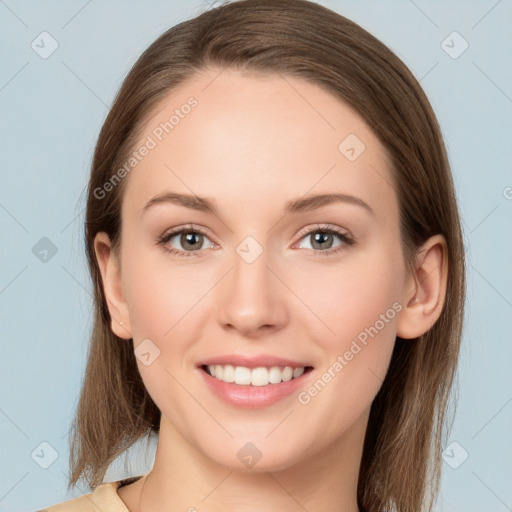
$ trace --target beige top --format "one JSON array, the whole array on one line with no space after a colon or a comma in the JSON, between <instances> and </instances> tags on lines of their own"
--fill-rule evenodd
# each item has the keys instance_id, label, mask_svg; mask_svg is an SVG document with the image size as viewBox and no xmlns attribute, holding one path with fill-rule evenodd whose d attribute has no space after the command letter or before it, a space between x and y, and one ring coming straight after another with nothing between
<instances>
[{"instance_id":1,"label":"beige top","mask_svg":"<svg viewBox=\"0 0 512 512\"><path fill-rule=\"evenodd\" d=\"M100 511L107 512L130 512L117 493L117 489L121 486L130 484L142 477L140 476L125 479L100 485L92 493L43 509L37 512L96 512Z\"/></svg>"}]
</instances>

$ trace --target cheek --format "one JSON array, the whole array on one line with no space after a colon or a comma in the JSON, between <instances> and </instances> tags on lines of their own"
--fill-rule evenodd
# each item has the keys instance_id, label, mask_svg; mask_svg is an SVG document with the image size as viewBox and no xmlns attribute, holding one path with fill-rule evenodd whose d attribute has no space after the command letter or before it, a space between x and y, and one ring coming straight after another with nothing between
<instances>
[{"instance_id":1,"label":"cheek","mask_svg":"<svg viewBox=\"0 0 512 512\"><path fill-rule=\"evenodd\" d=\"M355 301L343 294L330 297L337 306L324 310L326 319L336 335L323 336L310 332L316 341L316 345L321 347L323 355L322 363L318 369L316 380L300 392L297 399L313 417L323 418L324 432L325 438L334 438L351 425L369 409L384 380L392 354L396 338L396 319L401 307L400 303L392 301L393 287L382 283L374 288L370 288Z\"/></svg>"},{"instance_id":2,"label":"cheek","mask_svg":"<svg viewBox=\"0 0 512 512\"><path fill-rule=\"evenodd\" d=\"M310 333L310 337L322 349L323 357L319 375L321 381L311 393L318 393L319 402L343 404L343 410L331 413L335 415L340 414L339 421L343 423L347 410L356 415L371 404L385 376L395 343L397 317L402 308L399 299L403 277L400 265L393 265L393 261L400 261L400 257L389 254L386 258L383 248L372 256L342 266L337 270L330 269L312 274L303 273L300 288L303 294L308 291L308 305L322 321L304 321L303 327ZM314 398L305 390L308 396L304 396L304 402ZM329 388L326 393L317 391L325 388ZM307 275L315 275L315 279L306 278Z\"/></svg>"},{"instance_id":3,"label":"cheek","mask_svg":"<svg viewBox=\"0 0 512 512\"><path fill-rule=\"evenodd\" d=\"M294 278L294 288L317 320L312 321L311 315L306 315L305 321L312 336L330 353L334 350L342 350L359 335L376 324L379 331L394 331L396 311L393 307L401 295L403 277L400 265L392 263L398 260L390 254L385 258L385 251L381 249L365 257L343 262L338 266L326 266L319 269L318 265L306 268ZM385 315L385 326L382 325L381 315ZM390 335L393 341L395 336Z\"/></svg>"},{"instance_id":4,"label":"cheek","mask_svg":"<svg viewBox=\"0 0 512 512\"><path fill-rule=\"evenodd\" d=\"M134 339L151 338L159 345L172 337L174 327L179 325L181 331L187 323L187 318L200 298L206 294L214 281L214 276L205 275L204 268L199 272L197 266L193 264L181 264L174 261L169 261L161 248L156 248L150 250L127 246L126 257L123 263L123 271L126 276L123 287L128 306Z\"/></svg>"}]
</instances>

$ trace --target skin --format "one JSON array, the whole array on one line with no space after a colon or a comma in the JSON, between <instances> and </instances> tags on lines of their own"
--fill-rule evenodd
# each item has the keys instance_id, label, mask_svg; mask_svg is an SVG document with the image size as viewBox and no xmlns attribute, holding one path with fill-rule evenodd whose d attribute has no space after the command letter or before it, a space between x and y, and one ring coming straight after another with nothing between
<instances>
[{"instance_id":1,"label":"skin","mask_svg":"<svg viewBox=\"0 0 512 512\"><path fill-rule=\"evenodd\" d=\"M161 353L148 367L136 360L146 388L163 414L154 467L147 478L120 489L119 495L130 511L183 510L219 511L300 510L358 511L356 496L358 473L370 406L384 379L397 335L410 340L426 332L439 317L445 299L447 266L445 240L438 234L427 241L418 253L413 272L407 270L399 240L398 201L386 151L355 110L318 86L295 78L213 69L197 74L168 95L151 114L140 138L141 142L192 95L199 103L128 175L122 210L122 241L119 255L112 251L106 233L97 234L95 245L115 334L137 346L148 337ZM356 336L374 323L396 302L402 308L307 406L299 403L295 394L268 407L254 410L236 408L219 400L205 385L195 364L202 359L228 353L252 355L269 354L303 361L314 367L302 389L308 389L351 345ZM184 258L171 254L155 241L169 229L192 223L209 233L196 243L199 255ZM342 193L360 197L375 213L355 204L338 202L305 212L283 214L286 201L320 193ZM144 204L164 190L214 199L220 214L214 215L170 203L156 205L141 214ZM316 225L336 227L357 241L349 246L333 235L331 248L341 251L324 255L311 234L321 231ZM367 147L355 161L349 161L337 148L346 135L355 134ZM263 253L250 265L235 250L249 234L263 247ZM250 470L238 460L237 452L250 441L263 455ZM186 252L178 234L167 245Z\"/></svg>"}]
</instances>

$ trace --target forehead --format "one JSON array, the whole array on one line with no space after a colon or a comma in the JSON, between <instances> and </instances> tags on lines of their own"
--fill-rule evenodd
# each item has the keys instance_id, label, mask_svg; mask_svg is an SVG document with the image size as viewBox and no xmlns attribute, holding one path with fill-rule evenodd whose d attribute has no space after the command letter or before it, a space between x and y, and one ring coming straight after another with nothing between
<instances>
[{"instance_id":1,"label":"forehead","mask_svg":"<svg viewBox=\"0 0 512 512\"><path fill-rule=\"evenodd\" d=\"M317 85L304 80L276 74L246 73L232 70L210 71L195 75L168 94L150 114L135 149L145 146L150 148L130 172L124 202L139 208L155 194L168 190L219 198L247 208L249 204L268 204L269 199L279 193L285 203L288 197L302 196L308 193L347 192L364 196L365 200L376 204L376 209L389 210L397 206L387 154L381 143L354 109Z\"/></svg>"}]
</instances>

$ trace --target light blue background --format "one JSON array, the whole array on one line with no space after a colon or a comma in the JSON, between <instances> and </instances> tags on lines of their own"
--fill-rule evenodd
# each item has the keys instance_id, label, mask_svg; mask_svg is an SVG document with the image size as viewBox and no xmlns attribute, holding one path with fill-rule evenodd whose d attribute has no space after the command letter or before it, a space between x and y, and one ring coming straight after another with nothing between
<instances>
[{"instance_id":1,"label":"light blue background","mask_svg":"<svg viewBox=\"0 0 512 512\"><path fill-rule=\"evenodd\" d=\"M2 145L0 203L1 253L0 271L1 364L0 437L1 441L0 511L20 512L34 510L89 492L87 488L66 493L68 453L67 432L75 408L84 367L90 321L90 290L83 249L84 191L95 141L114 94L136 58L165 29L204 10L209 4L199 1L39 1L7 0L0 2L1 60L0 95ZM446 139L462 213L468 256L468 310L459 371L459 398L453 430L447 444L456 440L470 456L457 470L445 463L438 511L503 512L512 510L512 371L512 241L512 188L511 155L512 114L512 4L510 0L444 1L409 0L379 1L332 0L319 2L358 22L394 50L420 80L437 114ZM60 44L54 54L44 60L31 49L31 42L45 30ZM58 459L45 471L31 458L31 452L45 440L58 452ZM440 44L453 31L458 31L470 46L458 59L451 59ZM152 451L145 460L133 462L127 474L120 465L109 471L108 480L148 471L152 464ZM42 237L48 237L59 251L44 264L31 251Z\"/></svg>"}]
</instances>

